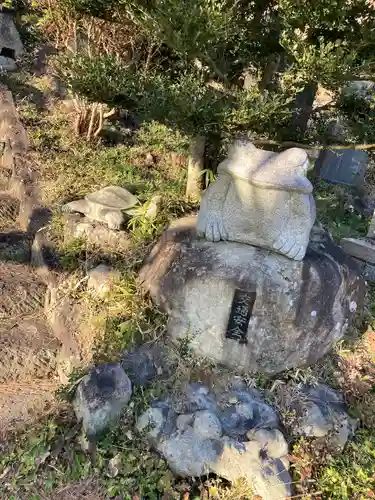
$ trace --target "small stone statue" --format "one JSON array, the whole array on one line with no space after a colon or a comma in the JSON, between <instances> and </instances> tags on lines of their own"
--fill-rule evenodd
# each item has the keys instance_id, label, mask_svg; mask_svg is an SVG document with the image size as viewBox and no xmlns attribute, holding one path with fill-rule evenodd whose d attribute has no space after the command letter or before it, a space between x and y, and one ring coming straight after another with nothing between
<instances>
[{"instance_id":1,"label":"small stone statue","mask_svg":"<svg viewBox=\"0 0 375 500\"><path fill-rule=\"evenodd\" d=\"M315 219L315 203L311 193L313 189L311 184L305 176L308 165L308 157L303 149L294 148L278 153L257 149L252 143L239 141L230 149L228 158L219 165L217 179L206 191L203 196L197 223L198 235L212 241L228 240L270 249L295 260L302 260L305 255L311 229Z\"/></svg>"},{"instance_id":2,"label":"small stone statue","mask_svg":"<svg viewBox=\"0 0 375 500\"><path fill-rule=\"evenodd\" d=\"M88 195L83 199L70 202L63 206L63 211L68 212L78 212L83 214L89 218L107 224L109 229L119 230L124 220L123 211L126 212L139 203L138 199L132 194L124 188L117 186L109 186Z\"/></svg>"}]
</instances>

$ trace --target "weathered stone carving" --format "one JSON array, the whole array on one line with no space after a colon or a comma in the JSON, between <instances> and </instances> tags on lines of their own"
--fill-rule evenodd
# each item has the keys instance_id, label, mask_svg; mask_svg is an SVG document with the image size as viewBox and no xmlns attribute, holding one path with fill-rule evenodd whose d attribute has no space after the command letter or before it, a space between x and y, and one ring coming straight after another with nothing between
<instances>
[{"instance_id":1,"label":"weathered stone carving","mask_svg":"<svg viewBox=\"0 0 375 500\"><path fill-rule=\"evenodd\" d=\"M248 244L273 250L295 260L302 260L305 255L311 229L315 219L315 204L312 194L312 185L305 176L308 165L308 157L304 150L296 148L289 149L279 154L258 149L251 142L238 142L230 149L228 158L218 166L218 179L206 190L203 196L197 224L198 235L212 241L226 240Z\"/></svg>"},{"instance_id":2,"label":"weathered stone carving","mask_svg":"<svg viewBox=\"0 0 375 500\"><path fill-rule=\"evenodd\" d=\"M105 223L107 224L109 229L119 230L124 220L122 212L132 208L138 204L138 199L127 190L118 186L109 186L100 190L88 195L83 199L67 203L63 208L65 212L78 212L84 214L90 219Z\"/></svg>"}]
</instances>

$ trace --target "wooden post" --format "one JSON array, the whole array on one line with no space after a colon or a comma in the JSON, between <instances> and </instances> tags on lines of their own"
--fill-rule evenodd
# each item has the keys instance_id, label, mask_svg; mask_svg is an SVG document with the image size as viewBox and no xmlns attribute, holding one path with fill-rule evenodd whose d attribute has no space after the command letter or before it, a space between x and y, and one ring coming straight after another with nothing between
<instances>
[{"instance_id":1,"label":"wooden post","mask_svg":"<svg viewBox=\"0 0 375 500\"><path fill-rule=\"evenodd\" d=\"M186 196L187 198L195 201L199 201L201 197L202 193L202 189L203 183L202 173L204 168L204 157L206 137L202 136L196 136L192 141L190 148L190 152L188 164L188 174L186 190Z\"/></svg>"}]
</instances>

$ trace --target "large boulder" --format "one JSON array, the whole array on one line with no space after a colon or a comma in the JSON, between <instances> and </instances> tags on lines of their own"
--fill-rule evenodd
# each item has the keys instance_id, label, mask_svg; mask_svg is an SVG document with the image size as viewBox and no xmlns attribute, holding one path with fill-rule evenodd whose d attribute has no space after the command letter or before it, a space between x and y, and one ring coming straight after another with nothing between
<instances>
[{"instance_id":1,"label":"large boulder","mask_svg":"<svg viewBox=\"0 0 375 500\"><path fill-rule=\"evenodd\" d=\"M333 243L328 233L317 227L313 228L311 239L305 258L300 263L268 250L233 242L212 242L198 239L196 235L196 218L180 219L166 231L147 259L140 273L141 286L163 310L169 314L168 334L176 341L189 340L189 346L196 354L237 369L260 371L273 374L298 366L312 364L328 352L334 343L343 337L353 315L362 306L365 287L355 262Z\"/></svg>"}]
</instances>

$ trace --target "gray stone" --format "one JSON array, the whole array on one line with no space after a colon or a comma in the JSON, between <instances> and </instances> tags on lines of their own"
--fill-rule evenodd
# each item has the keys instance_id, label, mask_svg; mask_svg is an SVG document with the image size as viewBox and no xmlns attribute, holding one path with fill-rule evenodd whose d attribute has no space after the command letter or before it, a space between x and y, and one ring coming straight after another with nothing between
<instances>
[{"instance_id":1,"label":"gray stone","mask_svg":"<svg viewBox=\"0 0 375 500\"><path fill-rule=\"evenodd\" d=\"M266 429L257 429L259 430L248 431L247 436L250 441L255 440L261 445L262 449L266 451L267 455L272 458L280 458L280 459L288 454L288 445L282 433L277 429L268 430Z\"/></svg>"},{"instance_id":2,"label":"gray stone","mask_svg":"<svg viewBox=\"0 0 375 500\"><path fill-rule=\"evenodd\" d=\"M319 384L315 386L300 384L292 406L292 408L296 413L297 418L293 428L294 434L319 438L325 437L333 447L343 447L356 428L357 422L349 416L341 394L329 387L323 384Z\"/></svg>"},{"instance_id":3,"label":"gray stone","mask_svg":"<svg viewBox=\"0 0 375 500\"><path fill-rule=\"evenodd\" d=\"M370 264L365 262L358 259L354 259L356 262L360 270L362 277L367 281L371 282L375 282L375 265Z\"/></svg>"},{"instance_id":4,"label":"gray stone","mask_svg":"<svg viewBox=\"0 0 375 500\"><path fill-rule=\"evenodd\" d=\"M346 84L343 88L342 93L344 97L358 98L367 99L371 99L372 96L375 90L375 85L373 81L359 80L361 81L351 81Z\"/></svg>"},{"instance_id":5,"label":"gray stone","mask_svg":"<svg viewBox=\"0 0 375 500\"><path fill-rule=\"evenodd\" d=\"M74 408L78 421L82 420L83 428L88 436L93 436L105 430L107 427L116 422L121 415L132 394L131 383L129 379L122 368L119 364L103 364L93 369L82 379L77 388L74 401Z\"/></svg>"},{"instance_id":6,"label":"gray stone","mask_svg":"<svg viewBox=\"0 0 375 500\"><path fill-rule=\"evenodd\" d=\"M92 269L88 272L88 288L93 290L99 297L104 298L108 295L113 288L113 284L120 279L120 272L105 264L101 264L96 267Z\"/></svg>"},{"instance_id":7,"label":"gray stone","mask_svg":"<svg viewBox=\"0 0 375 500\"><path fill-rule=\"evenodd\" d=\"M295 148L287 150L279 154L257 149L253 144L246 142L239 142L232 147L226 160L219 165L217 179L204 193L197 222L197 234L213 242L224 240L249 244L269 249L296 260L302 260L305 254L311 229L315 219L315 204L312 194L312 185L305 176L309 162L305 150Z\"/></svg>"},{"instance_id":8,"label":"gray stone","mask_svg":"<svg viewBox=\"0 0 375 500\"><path fill-rule=\"evenodd\" d=\"M202 437L195 434L193 430L188 428L184 431L173 434L169 439L161 440L157 447L158 450L168 462L169 466L175 474L184 477L198 477L209 473L211 464L215 462L221 450L221 445L220 441L208 439Z\"/></svg>"},{"instance_id":9,"label":"gray stone","mask_svg":"<svg viewBox=\"0 0 375 500\"><path fill-rule=\"evenodd\" d=\"M332 428L332 424L327 421L319 407L319 406L314 403L310 402L306 402L303 407L303 410L300 410L300 416L297 433L309 437L325 437Z\"/></svg>"},{"instance_id":10,"label":"gray stone","mask_svg":"<svg viewBox=\"0 0 375 500\"><path fill-rule=\"evenodd\" d=\"M360 150L340 149L333 150L323 150L317 160L315 168L320 174L321 178L328 182L336 184L340 184L359 187L363 185L365 174L369 160L368 153Z\"/></svg>"},{"instance_id":11,"label":"gray stone","mask_svg":"<svg viewBox=\"0 0 375 500\"><path fill-rule=\"evenodd\" d=\"M219 415L221 423L223 427L223 432L228 436L241 440L245 440L246 433L252 429L272 429L278 427L280 423L279 417L273 408L257 397L246 391L234 391L227 394L231 396L231 400L234 402L232 406L225 408Z\"/></svg>"},{"instance_id":12,"label":"gray stone","mask_svg":"<svg viewBox=\"0 0 375 500\"><path fill-rule=\"evenodd\" d=\"M223 446L222 451L215 461L210 464L210 470L219 476L228 480L234 482L241 478L245 478L256 494L262 497L263 500L267 500L284 499L292 495L291 486L292 481L288 472L280 460L267 457L263 458L263 453L262 446L256 441L245 442L241 446L230 440L223 440L222 444Z\"/></svg>"},{"instance_id":13,"label":"gray stone","mask_svg":"<svg viewBox=\"0 0 375 500\"><path fill-rule=\"evenodd\" d=\"M158 374L158 367L160 367L162 363L160 357L162 352L155 346L151 346L146 344L136 348L131 351L126 353L121 360L121 364L131 380L133 385L139 387L148 385Z\"/></svg>"},{"instance_id":14,"label":"gray stone","mask_svg":"<svg viewBox=\"0 0 375 500\"><path fill-rule=\"evenodd\" d=\"M136 428L140 432L146 431L147 437L151 440L153 445L155 445L155 440L171 436L177 430L177 415L170 401L165 400L154 401L151 407L146 410L137 420Z\"/></svg>"},{"instance_id":15,"label":"gray stone","mask_svg":"<svg viewBox=\"0 0 375 500\"><path fill-rule=\"evenodd\" d=\"M139 203L138 199L127 190L118 186L109 186L86 196L81 200L71 202L64 205L63 210L69 212L78 212L84 214L89 218L107 224L109 229L119 230L124 220L123 211L125 212Z\"/></svg>"},{"instance_id":16,"label":"gray stone","mask_svg":"<svg viewBox=\"0 0 375 500\"><path fill-rule=\"evenodd\" d=\"M178 432L169 438L160 440L157 446L158 451L164 456L173 472L182 477L198 477L212 472L234 483L242 478L247 480L257 494L261 495L264 500L289 497L291 493L291 477L280 460L262 456L262 447L258 442L253 441L240 444L227 438L219 439L207 439L197 435L191 428L182 432Z\"/></svg>"},{"instance_id":17,"label":"gray stone","mask_svg":"<svg viewBox=\"0 0 375 500\"><path fill-rule=\"evenodd\" d=\"M0 51L5 57L15 59L21 56L23 52L23 45L16 27L14 23L12 15L7 13L0 13Z\"/></svg>"},{"instance_id":18,"label":"gray stone","mask_svg":"<svg viewBox=\"0 0 375 500\"><path fill-rule=\"evenodd\" d=\"M219 418L215 415L216 414L206 410L195 412L194 418L193 429L195 434L203 438L216 439L220 438L222 434L222 427Z\"/></svg>"},{"instance_id":19,"label":"gray stone","mask_svg":"<svg viewBox=\"0 0 375 500\"><path fill-rule=\"evenodd\" d=\"M178 221L167 230L146 261L140 273L139 279L143 290L149 293L156 304L169 314L168 333L174 341L188 340L190 349L198 356L202 356L235 369L258 371L274 374L290 368L314 363L331 349L332 345L343 337L354 312L360 309L363 303L365 288L355 262L338 246L334 244L328 233L315 227L306 256L301 263L260 248L233 242L211 242L197 239L195 231L196 218L186 218ZM239 290L256 294L248 326L245 330L246 341L242 344L233 338L226 338L234 293Z\"/></svg>"},{"instance_id":20,"label":"gray stone","mask_svg":"<svg viewBox=\"0 0 375 500\"><path fill-rule=\"evenodd\" d=\"M375 264L375 240L367 239L347 238L343 238L340 243L344 251L348 254L354 257L363 261L369 262L371 264Z\"/></svg>"},{"instance_id":21,"label":"gray stone","mask_svg":"<svg viewBox=\"0 0 375 500\"><path fill-rule=\"evenodd\" d=\"M103 225L89 219L76 214L65 214L63 217L64 227L64 235L67 242L74 238L83 238L90 244L105 250L109 250L112 252L123 253L129 248L130 242L129 236L123 231L114 231Z\"/></svg>"},{"instance_id":22,"label":"gray stone","mask_svg":"<svg viewBox=\"0 0 375 500\"><path fill-rule=\"evenodd\" d=\"M154 441L160 436L163 431L166 421L166 417L164 412L162 408L151 407L144 412L138 420L136 424L136 429L140 432L146 432L147 436L150 441Z\"/></svg>"},{"instance_id":23,"label":"gray stone","mask_svg":"<svg viewBox=\"0 0 375 500\"><path fill-rule=\"evenodd\" d=\"M146 204L146 209L145 213L146 217L150 220L154 220L157 216L159 214L162 200L162 198L160 195L156 195L151 198L150 202Z\"/></svg>"},{"instance_id":24,"label":"gray stone","mask_svg":"<svg viewBox=\"0 0 375 500\"><path fill-rule=\"evenodd\" d=\"M289 462L287 458L288 447L280 430L264 430L259 428L257 418L264 416L258 407L262 405L268 408L274 424L279 422L274 410L262 401L260 393L254 389L240 390L216 394L216 399L206 386L199 384L189 384L182 395L176 397L177 401L159 401L146 411L137 422L137 429L146 434L151 444L167 460L171 470L179 476L190 477L206 475L212 472L232 482L244 478L258 495L265 499L284 498L291 494L291 480L288 472ZM229 438L218 417L221 413L219 403L231 405L230 409L238 416L251 421L253 431L246 436L247 428L242 431L242 436L238 436L234 439ZM215 410L198 409L191 413L184 413L177 416L173 410L185 399L188 401L185 407L197 408L214 405ZM239 439L244 437L245 443ZM229 399L233 403L226 403Z\"/></svg>"},{"instance_id":25,"label":"gray stone","mask_svg":"<svg viewBox=\"0 0 375 500\"><path fill-rule=\"evenodd\" d=\"M180 413L193 413L197 411L203 410L207 410L213 412L217 412L217 404L214 397L210 392L208 388L198 383L192 383L187 385L181 399L175 402L175 406L176 410Z\"/></svg>"},{"instance_id":26,"label":"gray stone","mask_svg":"<svg viewBox=\"0 0 375 500\"><path fill-rule=\"evenodd\" d=\"M9 72L16 71L17 69L17 65L14 59L13 59L9 57L0 56L0 71L11 71Z\"/></svg>"},{"instance_id":27,"label":"gray stone","mask_svg":"<svg viewBox=\"0 0 375 500\"><path fill-rule=\"evenodd\" d=\"M194 414L182 414L177 417L176 424L177 429L183 431L181 430L185 430L189 427L192 427L192 425L194 421Z\"/></svg>"}]
</instances>

